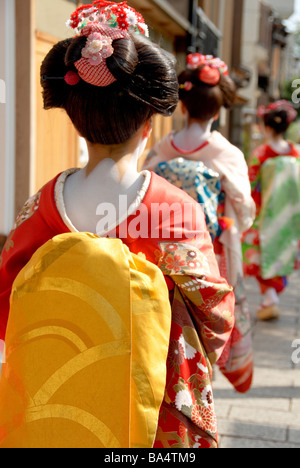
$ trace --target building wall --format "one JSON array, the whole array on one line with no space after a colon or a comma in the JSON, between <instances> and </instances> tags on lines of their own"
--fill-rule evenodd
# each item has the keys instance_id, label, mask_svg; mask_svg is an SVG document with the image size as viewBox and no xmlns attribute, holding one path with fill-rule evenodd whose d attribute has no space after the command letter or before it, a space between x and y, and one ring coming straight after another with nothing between
<instances>
[{"instance_id":1,"label":"building wall","mask_svg":"<svg viewBox=\"0 0 300 468\"><path fill-rule=\"evenodd\" d=\"M295 57L295 47L296 47L294 34L291 34L288 39L288 43L284 60L284 65L282 68L282 77L283 81L289 81L295 79L295 78L300 76L300 61L299 59Z\"/></svg>"},{"instance_id":2,"label":"building wall","mask_svg":"<svg viewBox=\"0 0 300 468\"><path fill-rule=\"evenodd\" d=\"M173 8L185 18L187 19L189 16L190 10L189 12L190 4L190 0L166 0L167 2L171 4Z\"/></svg>"},{"instance_id":3,"label":"building wall","mask_svg":"<svg viewBox=\"0 0 300 468\"><path fill-rule=\"evenodd\" d=\"M264 0L264 4L265 3L272 7L277 14L280 15L281 18L286 19L290 17L293 14L295 6L295 0Z\"/></svg>"},{"instance_id":4,"label":"building wall","mask_svg":"<svg viewBox=\"0 0 300 468\"><path fill-rule=\"evenodd\" d=\"M233 22L234 10L234 0L199 0L199 6L207 17L219 31L222 34L219 40L218 53L217 53L228 65L231 69L232 55ZM221 117L219 123L219 129L224 136L229 137L229 129L230 121L229 112L222 108L221 113ZM207 51L203 52L207 54Z\"/></svg>"},{"instance_id":5,"label":"building wall","mask_svg":"<svg viewBox=\"0 0 300 468\"><path fill-rule=\"evenodd\" d=\"M199 5L203 10L210 20L215 26L219 28L220 24L219 25L221 4L223 3L223 0L199 0Z\"/></svg>"},{"instance_id":6,"label":"building wall","mask_svg":"<svg viewBox=\"0 0 300 468\"><path fill-rule=\"evenodd\" d=\"M36 26L37 30L42 32L56 37L62 39L72 36L72 31L64 24L69 18L72 13L77 7L77 0L36 0Z\"/></svg>"},{"instance_id":7,"label":"building wall","mask_svg":"<svg viewBox=\"0 0 300 468\"><path fill-rule=\"evenodd\" d=\"M260 22L260 0L245 0L244 7L243 27L242 44L242 62L244 66L251 70L252 77L249 86L241 91L241 95L248 100L248 107L255 109L257 104L257 100L259 95L258 86L258 64L261 60L265 60L267 56L267 50L259 46Z\"/></svg>"},{"instance_id":8,"label":"building wall","mask_svg":"<svg viewBox=\"0 0 300 468\"><path fill-rule=\"evenodd\" d=\"M15 56L14 51L14 0L0 0L0 42L1 46L0 53L0 84L1 88L0 101L0 204L0 234L8 234L12 226L14 218L14 153L15 127L14 110L15 100L14 96L15 84L14 61Z\"/></svg>"}]
</instances>

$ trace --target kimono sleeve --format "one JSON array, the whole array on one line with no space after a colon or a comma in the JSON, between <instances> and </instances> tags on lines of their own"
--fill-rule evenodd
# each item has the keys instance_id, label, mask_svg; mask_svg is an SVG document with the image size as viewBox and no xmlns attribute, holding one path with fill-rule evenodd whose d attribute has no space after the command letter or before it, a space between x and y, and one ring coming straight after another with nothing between
<instances>
[{"instance_id":1,"label":"kimono sleeve","mask_svg":"<svg viewBox=\"0 0 300 468\"><path fill-rule=\"evenodd\" d=\"M164 274L172 279L179 291L188 309L211 364L215 364L221 356L231 335L234 325L234 307L235 301L233 289L220 275L212 248L209 235L205 235L201 243L194 242L190 244L182 243L174 244L161 243L162 256L159 265Z\"/></svg>"},{"instance_id":2,"label":"kimono sleeve","mask_svg":"<svg viewBox=\"0 0 300 468\"><path fill-rule=\"evenodd\" d=\"M249 169L249 176L251 187L251 193L254 200L257 208L257 212L259 212L261 205L261 185L260 172L262 164L264 154L262 148L259 148L255 150L251 159L251 163Z\"/></svg>"},{"instance_id":3,"label":"kimono sleeve","mask_svg":"<svg viewBox=\"0 0 300 468\"><path fill-rule=\"evenodd\" d=\"M241 234L249 229L252 225L256 215L255 204L251 195L251 188L249 180L248 166L247 166L244 155L239 149L231 145L230 149L226 149L219 159L215 163L216 169L222 176L222 188L230 201L237 215L238 224L238 229Z\"/></svg>"}]
</instances>

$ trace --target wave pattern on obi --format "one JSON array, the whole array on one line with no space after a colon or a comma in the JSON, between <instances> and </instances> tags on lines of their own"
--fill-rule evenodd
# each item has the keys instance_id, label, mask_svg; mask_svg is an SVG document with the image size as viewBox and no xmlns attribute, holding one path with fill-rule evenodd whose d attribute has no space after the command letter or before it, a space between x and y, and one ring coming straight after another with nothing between
<instances>
[{"instance_id":1,"label":"wave pattern on obi","mask_svg":"<svg viewBox=\"0 0 300 468\"><path fill-rule=\"evenodd\" d=\"M64 234L54 238L39 249L14 282L11 298L11 308L6 337L6 362L2 368L0 387L0 447L17 448L77 448L148 448L153 446L156 434L160 408L164 397L166 381L166 369L171 323L171 312L168 291L163 275L158 267L135 255L118 239L101 239L90 234Z\"/></svg>"}]
</instances>

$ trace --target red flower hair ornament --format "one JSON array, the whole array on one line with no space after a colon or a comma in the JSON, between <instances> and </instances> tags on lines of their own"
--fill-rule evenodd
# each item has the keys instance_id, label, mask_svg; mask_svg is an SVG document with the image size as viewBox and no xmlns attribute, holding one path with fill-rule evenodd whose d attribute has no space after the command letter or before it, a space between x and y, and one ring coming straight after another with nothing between
<instances>
[{"instance_id":1,"label":"red flower hair ornament","mask_svg":"<svg viewBox=\"0 0 300 468\"><path fill-rule=\"evenodd\" d=\"M218 58L212 56L197 53L193 54L189 54L187 57L187 68L190 70L195 70L199 69L199 80L204 83L212 86L216 86L220 81L221 75L228 75L228 67L225 62Z\"/></svg>"},{"instance_id":2,"label":"red flower hair ornament","mask_svg":"<svg viewBox=\"0 0 300 468\"><path fill-rule=\"evenodd\" d=\"M220 82L221 74L218 68L215 68L209 65L206 65L200 70L199 75L199 80L204 83L212 86L216 86Z\"/></svg>"}]
</instances>

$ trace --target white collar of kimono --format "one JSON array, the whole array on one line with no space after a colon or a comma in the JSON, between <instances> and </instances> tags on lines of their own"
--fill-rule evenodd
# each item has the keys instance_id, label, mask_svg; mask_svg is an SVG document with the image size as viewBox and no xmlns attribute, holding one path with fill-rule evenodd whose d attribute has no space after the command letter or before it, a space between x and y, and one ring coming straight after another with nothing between
<instances>
[{"instance_id":1,"label":"white collar of kimono","mask_svg":"<svg viewBox=\"0 0 300 468\"><path fill-rule=\"evenodd\" d=\"M74 226L67 213L64 200L64 186L67 178L71 175L79 171L79 168L71 168L60 175L56 183L55 188L55 200L56 206L61 217L64 223L68 229L72 232L78 232L78 229ZM138 192L134 201L129 207L126 213L123 213L121 217L106 230L101 233L96 233L100 237L105 237L118 226L123 223L126 219L136 212L138 208L142 203L151 183L151 172L145 170L139 174L144 177L144 182L141 188Z\"/></svg>"},{"instance_id":2,"label":"white collar of kimono","mask_svg":"<svg viewBox=\"0 0 300 468\"><path fill-rule=\"evenodd\" d=\"M85 168L65 173L66 177L62 176L59 180L57 185L58 189L56 200L59 211L65 223L71 231L88 231L101 236L110 231L110 225L114 229L124 220L137 209L137 207L141 202L141 193L145 194L145 185L149 179L147 174L143 173L139 173L137 168L139 159L145 150L148 139L141 137L139 143L136 148L127 164L125 173L121 173L118 164L113 159L107 158L99 162L92 172L87 175ZM107 228L103 231L101 222L99 222L99 213L103 215L108 204L112 209L108 210L110 214L105 218ZM126 203L120 203L120 199L126 197Z\"/></svg>"}]
</instances>

